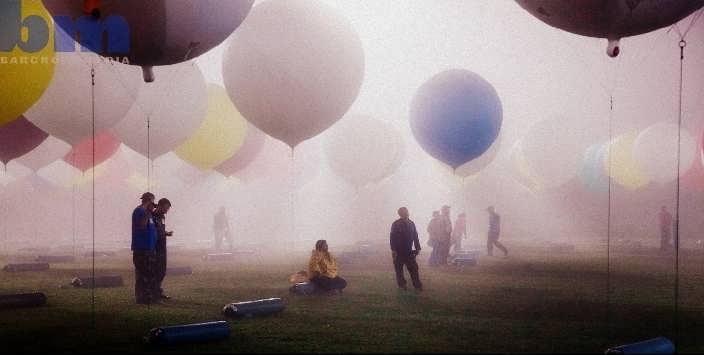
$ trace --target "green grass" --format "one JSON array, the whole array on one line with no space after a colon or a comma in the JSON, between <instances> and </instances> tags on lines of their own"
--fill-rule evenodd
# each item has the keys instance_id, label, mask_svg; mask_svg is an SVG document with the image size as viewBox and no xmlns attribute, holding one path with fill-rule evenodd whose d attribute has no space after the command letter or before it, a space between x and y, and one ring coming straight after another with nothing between
<instances>
[{"instance_id":1,"label":"green grass","mask_svg":"<svg viewBox=\"0 0 704 355\"><path fill-rule=\"evenodd\" d=\"M76 274L86 274L91 261L82 257L77 264L54 264L49 272L1 273L0 293L41 291L48 295L48 305L40 308L0 311L0 335L4 349L25 352L95 352L102 351L157 352L251 352L262 353L299 352L347 352L370 353L393 352L565 352L569 353L602 352L609 346L660 336L676 339L673 319L673 259L654 255L614 255L612 261L610 308L607 308L605 255L582 253L555 255L534 252L513 255L507 259L482 257L479 265L460 272L453 268L429 269L421 259L421 277L425 285L424 293L400 292L396 289L393 272L387 256L341 266L342 275L350 284L342 296L297 296L288 294L287 276L304 267L307 261L305 254L289 255L284 261L266 264L257 259L234 262L206 263L193 253L181 251L170 254L171 265L192 265L195 275L168 277L164 286L173 299L161 305L146 306L134 304L133 271L129 254L96 260L98 274L122 274L126 287L96 290L94 320L90 290L65 287ZM698 335L704 330L702 313L704 256L694 253L683 258L680 270L679 352L704 352L704 342ZM144 344L142 338L152 327L227 319L233 331L229 340L215 343L159 347ZM221 314L222 307L228 302L282 296L286 303L286 311L276 316L239 320L228 319Z\"/></svg>"}]
</instances>

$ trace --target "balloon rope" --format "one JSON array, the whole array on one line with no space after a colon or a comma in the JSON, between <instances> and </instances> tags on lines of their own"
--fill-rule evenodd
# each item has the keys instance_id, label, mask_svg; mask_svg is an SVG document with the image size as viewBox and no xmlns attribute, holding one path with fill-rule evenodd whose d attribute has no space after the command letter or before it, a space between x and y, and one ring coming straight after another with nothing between
<instances>
[{"instance_id":1,"label":"balloon rope","mask_svg":"<svg viewBox=\"0 0 704 355\"><path fill-rule=\"evenodd\" d=\"M607 332L609 339L611 339L611 274L610 251L611 232L612 206L612 182L611 178L612 174L612 148L613 126L613 94L610 97L610 105L608 123L608 133L609 137L608 146L608 186L607 229L607 259L606 264L607 268L606 295L606 302L607 300L606 310Z\"/></svg>"},{"instance_id":2,"label":"balloon rope","mask_svg":"<svg viewBox=\"0 0 704 355\"><path fill-rule=\"evenodd\" d=\"M73 254L75 258L76 256L76 200L76 185L75 182L72 186L72 226L73 248ZM75 164L76 158L76 153L75 149L72 149L71 156L72 156L72 160Z\"/></svg>"},{"instance_id":3,"label":"balloon rope","mask_svg":"<svg viewBox=\"0 0 704 355\"><path fill-rule=\"evenodd\" d=\"M675 225L674 237L675 255L675 274L674 297L674 315L675 337L675 346L677 347L679 340L679 321L678 317L679 305L679 249L680 245L679 240L679 227L680 221L679 217L680 201L680 175L681 153L681 136L682 114L683 82L683 73L684 51L687 44L683 36L679 42L680 56L680 64L679 69L680 73L679 82L679 96L678 119L677 157L677 169L676 192Z\"/></svg>"},{"instance_id":4,"label":"balloon rope","mask_svg":"<svg viewBox=\"0 0 704 355\"><path fill-rule=\"evenodd\" d=\"M147 118L147 191L151 190L151 167L150 160L151 162L150 143L150 123L151 115L148 115Z\"/></svg>"},{"instance_id":5,"label":"balloon rope","mask_svg":"<svg viewBox=\"0 0 704 355\"><path fill-rule=\"evenodd\" d=\"M92 167L93 165L92 174L92 266L91 271L92 275L91 300L92 325L94 329L96 325L95 308L95 179L96 145L95 139L96 135L95 132L95 70L93 64L91 67L91 108L92 120L91 124L92 138Z\"/></svg>"},{"instance_id":6,"label":"balloon rope","mask_svg":"<svg viewBox=\"0 0 704 355\"><path fill-rule=\"evenodd\" d=\"M289 180L290 185L289 188L289 209L291 224L291 230L293 233L293 243L294 249L298 243L297 239L298 237L296 231L296 219L294 198L295 176L295 159L294 148L291 148L291 167L292 165L291 174Z\"/></svg>"}]
</instances>

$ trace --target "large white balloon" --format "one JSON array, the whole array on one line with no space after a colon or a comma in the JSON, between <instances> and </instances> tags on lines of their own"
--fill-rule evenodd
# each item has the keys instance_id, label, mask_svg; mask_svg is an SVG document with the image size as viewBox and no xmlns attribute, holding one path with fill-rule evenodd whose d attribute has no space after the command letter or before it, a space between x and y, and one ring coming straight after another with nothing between
<instances>
[{"instance_id":1,"label":"large white balloon","mask_svg":"<svg viewBox=\"0 0 704 355\"><path fill-rule=\"evenodd\" d=\"M54 185L65 188L71 188L80 177L84 175L80 170L67 163L64 160L60 159L36 171L38 175Z\"/></svg>"},{"instance_id":2,"label":"large white balloon","mask_svg":"<svg viewBox=\"0 0 704 355\"><path fill-rule=\"evenodd\" d=\"M27 167L34 171L36 171L63 157L71 150L71 146L65 142L50 135L42 144L30 152L14 160L22 165Z\"/></svg>"},{"instance_id":3,"label":"large white balloon","mask_svg":"<svg viewBox=\"0 0 704 355\"><path fill-rule=\"evenodd\" d=\"M393 174L399 167L403 161L405 153L404 142L399 132L391 124L366 116L350 115L334 125L327 136L324 144L327 161L333 172L355 187L359 188L371 183L377 182Z\"/></svg>"},{"instance_id":4,"label":"large white balloon","mask_svg":"<svg viewBox=\"0 0 704 355\"><path fill-rule=\"evenodd\" d=\"M141 87L135 103L124 118L111 129L116 137L133 150L145 156L155 159L172 150L185 141L201 124L206 115L207 105L207 87L203 76L200 70L194 62L188 62L175 65L157 67L153 69L161 79ZM147 130L147 122L149 118L149 130ZM146 138L149 131L149 139Z\"/></svg>"},{"instance_id":5,"label":"large white balloon","mask_svg":"<svg viewBox=\"0 0 704 355\"><path fill-rule=\"evenodd\" d=\"M325 130L342 117L357 98L364 74L364 55L361 42L349 21L334 11L327 5L316 0L280 0L264 2L255 6L243 24L232 36L223 61L223 78L229 94L235 105L247 120L269 135L282 141L293 147Z\"/></svg>"},{"instance_id":6,"label":"large white balloon","mask_svg":"<svg viewBox=\"0 0 704 355\"><path fill-rule=\"evenodd\" d=\"M678 157L677 153L678 147L678 137L679 129L677 125L665 123L659 123L649 127L638 135L633 146L633 157L641 172L651 180L660 183L666 183L675 180L678 174L677 171ZM683 128L681 132L680 158L680 174L682 175L688 171L694 161L697 154L697 144L695 140L687 130Z\"/></svg>"},{"instance_id":7,"label":"large white balloon","mask_svg":"<svg viewBox=\"0 0 704 355\"><path fill-rule=\"evenodd\" d=\"M574 119L556 118L541 121L532 126L521 140L520 153L525 164L520 169L527 179L531 179L535 189L542 190L561 186L576 176L581 166L583 152L588 145L588 139L586 131L583 126L585 124Z\"/></svg>"},{"instance_id":8,"label":"large white balloon","mask_svg":"<svg viewBox=\"0 0 704 355\"><path fill-rule=\"evenodd\" d=\"M111 127L123 118L135 101L137 93L143 83L140 79L139 69L103 59L94 54L82 54L78 53L57 53L57 63L54 76L49 86L40 100L25 113L25 117L41 129L48 133L73 145L92 135L93 104L91 90L91 65L95 70L94 104L95 112L95 132L98 133Z\"/></svg>"}]
</instances>

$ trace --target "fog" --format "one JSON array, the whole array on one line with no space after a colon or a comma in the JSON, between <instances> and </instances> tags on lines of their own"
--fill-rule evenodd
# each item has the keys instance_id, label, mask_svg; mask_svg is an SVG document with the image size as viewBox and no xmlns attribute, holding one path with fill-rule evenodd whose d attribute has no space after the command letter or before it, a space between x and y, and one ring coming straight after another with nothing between
<instances>
[{"instance_id":1,"label":"fog","mask_svg":"<svg viewBox=\"0 0 704 355\"><path fill-rule=\"evenodd\" d=\"M264 257L312 249L316 239L327 239L333 254L364 240L388 249L389 228L399 207L407 206L419 230L423 247L427 238L425 230L433 211L450 204L453 221L460 212L468 213L470 247L482 248L488 227L487 206L494 205L502 217L502 242L537 246L541 241L566 242L590 250L606 250L607 236L615 243L631 240L650 246L660 245L657 215L661 205L676 210L676 182L649 182L633 189L611 178L610 189L590 189L579 176L588 146L609 142L609 117L612 123L612 139L631 132L639 133L656 123L678 123L680 37L669 28L621 40L621 53L616 59L606 56L606 40L579 36L550 27L532 16L513 1L353 1L325 1L350 20L362 42L365 58L364 80L358 97L339 124L360 114L387 122L403 136L404 159L390 177L362 186L353 186L330 170L326 148L335 126L291 150L284 144L268 137L263 152L237 177L227 177L213 170L202 171L170 152L151 161L123 144L109 159L85 173L59 159L66 151L57 154L54 161L35 172L15 160L0 171L1 252L11 254L22 248L46 248L54 252L78 252L96 249L130 248L131 214L143 192L150 191L173 202L165 224L174 232L169 247L208 249L213 247L213 215L225 205L237 249L257 249ZM410 103L416 90L435 73L455 67L474 71L494 86L502 103L503 119L496 158L475 175L464 178L454 174L451 168L429 156L414 139L408 120ZM681 247L695 247L703 229L704 168L700 152L704 113L704 21L698 21L688 34L685 52L681 127L695 139L697 152L690 169L683 169L679 200ZM511 150L522 138L540 136L542 171L558 171L532 178L521 171ZM207 82L224 86L221 60L229 41L195 60ZM528 134L535 123L555 119L557 135ZM578 169L567 181L554 187L550 179L570 165ZM664 155L672 153L677 141L659 141ZM626 165L612 154L612 169ZM684 29L692 19L692 15L679 23Z\"/></svg>"}]
</instances>

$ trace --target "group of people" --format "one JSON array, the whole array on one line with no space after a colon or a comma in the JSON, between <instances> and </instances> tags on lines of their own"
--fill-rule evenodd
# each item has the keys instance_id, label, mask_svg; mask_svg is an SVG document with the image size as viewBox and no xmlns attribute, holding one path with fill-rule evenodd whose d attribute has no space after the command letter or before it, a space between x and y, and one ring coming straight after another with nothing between
<instances>
[{"instance_id":1,"label":"group of people","mask_svg":"<svg viewBox=\"0 0 704 355\"><path fill-rule=\"evenodd\" d=\"M141 197L141 204L135 208L132 214L132 235L131 248L133 252L133 261L135 268L135 295L137 304L147 304L158 303L169 298L162 289L162 283L165 277L167 261L166 238L173 235L173 231L167 231L165 223L166 215L171 207L171 203L167 198L162 198L155 204L155 195L147 191Z\"/></svg>"},{"instance_id":2,"label":"group of people","mask_svg":"<svg viewBox=\"0 0 704 355\"><path fill-rule=\"evenodd\" d=\"M467 234L466 227L466 217L464 213L460 214L453 227L450 215L450 206L444 205L440 211L434 211L433 216L427 227L427 231L429 235L427 245L433 248L432 252L429 258L429 265L432 266L446 265L451 248L454 244L455 252L461 250L461 240L465 238Z\"/></svg>"},{"instance_id":3,"label":"group of people","mask_svg":"<svg viewBox=\"0 0 704 355\"><path fill-rule=\"evenodd\" d=\"M132 214L132 241L133 261L135 268L135 295L137 304L150 304L169 299L162 287L167 265L166 238L173 235L172 231L166 231L166 215L171 207L171 202L164 197L155 203L155 195L147 191L141 198L141 204L135 208ZM412 284L416 291L422 291L423 287L419 274L419 268L416 258L421 250L417 229L406 206L397 210L399 218L392 224L389 236L392 259L398 287L403 290L407 290L407 282L404 276L404 268L409 272ZM456 252L462 250L461 241L467 234L467 226L465 213L460 214L454 224L450 221L450 206L443 206L440 213L436 213L428 228L430 236L429 245L434 247L430 265L446 264L450 248L454 244ZM327 240L318 240L309 260L307 278L318 289L329 293L338 294L347 286L347 281L339 276L337 261L329 251ZM487 245L490 256L494 245L507 254L506 248L498 242L500 218L492 206L486 210L490 213L488 240ZM222 240L226 238L231 242L225 209L221 207L214 219L214 229L216 237L216 249L220 248Z\"/></svg>"},{"instance_id":4,"label":"group of people","mask_svg":"<svg viewBox=\"0 0 704 355\"><path fill-rule=\"evenodd\" d=\"M468 232L467 230L468 226L465 213L460 213L453 226L450 214L450 206L444 205L440 211L434 211L432 218L427 227L427 231L429 236L427 245L434 248L429 258L429 266L436 266L447 265L451 248L454 246L455 253L462 252L462 241L467 238ZM492 257L494 247L500 249L507 257L508 251L504 245L499 242L500 228L500 215L496 212L494 207L491 206L486 209L489 214L489 229L487 237L487 254Z\"/></svg>"}]
</instances>

